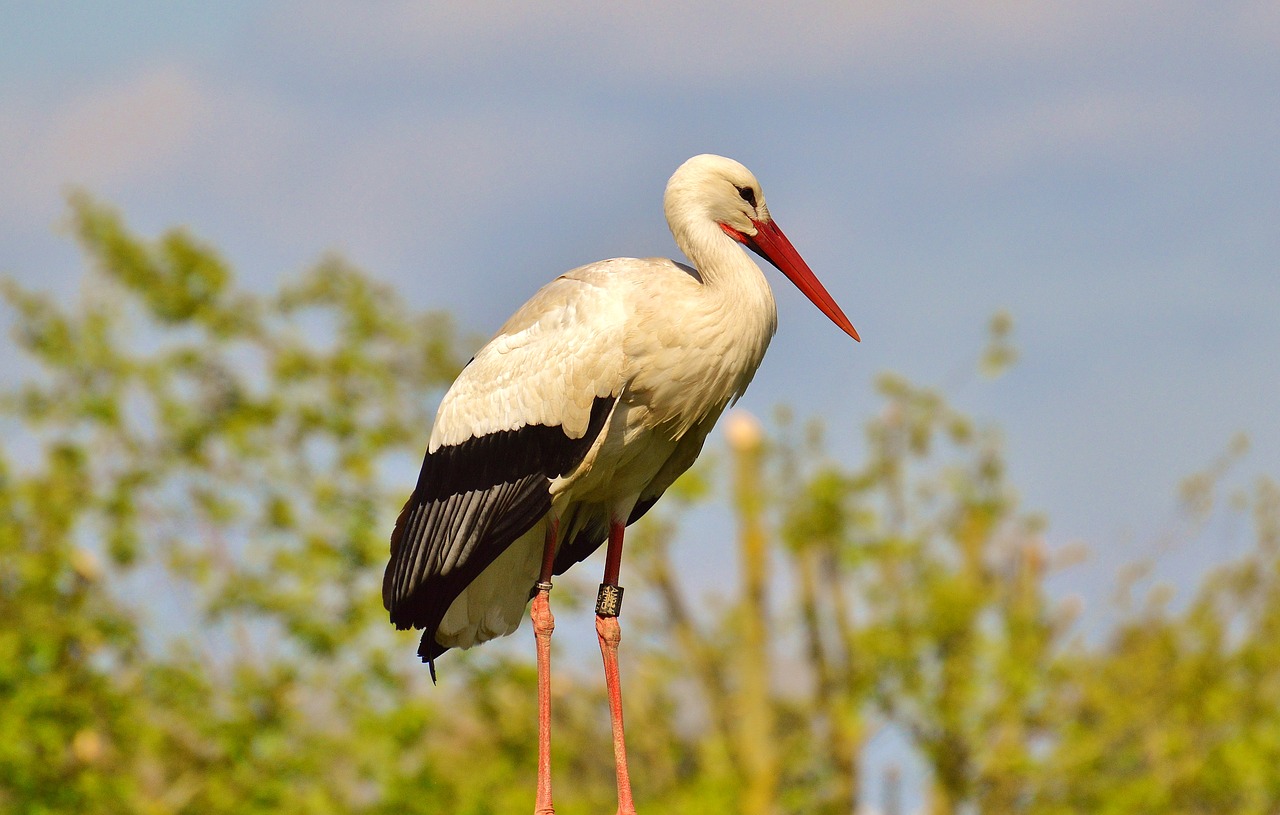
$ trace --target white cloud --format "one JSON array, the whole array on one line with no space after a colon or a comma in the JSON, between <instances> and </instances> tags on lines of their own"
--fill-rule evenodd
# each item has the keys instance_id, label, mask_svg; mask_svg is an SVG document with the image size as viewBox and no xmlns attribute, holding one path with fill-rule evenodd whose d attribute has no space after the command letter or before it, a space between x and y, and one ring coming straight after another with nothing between
<instances>
[{"instance_id":1,"label":"white cloud","mask_svg":"<svg viewBox=\"0 0 1280 815\"><path fill-rule=\"evenodd\" d=\"M484 67L519 57L530 72L568 68L585 78L630 84L698 82L700 87L723 86L746 90L799 80L846 79L857 71L878 82L955 70L958 66L1001 65L1014 61L1041 61L1121 48L1186 17L1191 4L1169 4L1053 1L1028 4L977 3L952 0L907 4L886 0L842 4L813 0L791 3L759 2L724 4L707 0L621 6L574 0L548 5L527 0L488 7L456 0L427 4L406 0L376 4L353 16L347 4L329 2L285 3L274 22L288 40L306 43L305 49L357 71L391 61L433 68Z\"/></svg>"},{"instance_id":2,"label":"white cloud","mask_svg":"<svg viewBox=\"0 0 1280 815\"><path fill-rule=\"evenodd\" d=\"M1240 42L1256 49L1274 61L1276 54L1276 49L1280 49L1280 5L1271 0L1253 0L1253 2L1242 4L1236 16L1230 33Z\"/></svg>"},{"instance_id":3,"label":"white cloud","mask_svg":"<svg viewBox=\"0 0 1280 815\"><path fill-rule=\"evenodd\" d=\"M27 100L7 100L5 117L0 122L0 175L6 179L7 194L0 199L0 217L31 223L33 215L45 224L54 206L61 206L57 194L68 184L100 189L134 180L163 177L190 147L194 134L209 122L210 109L191 77L176 67L165 66L56 102L50 109Z\"/></svg>"},{"instance_id":4,"label":"white cloud","mask_svg":"<svg viewBox=\"0 0 1280 815\"><path fill-rule=\"evenodd\" d=\"M0 199L0 229L11 235L40 236L64 212L63 191L77 185L113 202L130 202L130 215L145 217L150 203L164 210L160 225L209 214L208 204L243 238L289 249L298 258L312 257L327 247L339 248L374 266L404 265L408 255L447 231L474 228L490 234L505 219L530 217L544 204L546 187L594 165L616 165L637 152L636 136L607 118L565 112L543 105L471 105L450 112L419 105L369 122L300 100L297 94L223 77L207 78L191 69L168 64L91 83L48 100L10 95L0 107L0 171L5 193Z\"/></svg>"},{"instance_id":5,"label":"white cloud","mask_svg":"<svg viewBox=\"0 0 1280 815\"><path fill-rule=\"evenodd\" d=\"M980 119L959 136L958 153L978 171L1016 167L1040 160L1074 164L1084 161L1131 162L1155 159L1193 146L1203 135L1206 115L1194 98L1171 94L1157 95L1126 90L1093 89L1042 96Z\"/></svg>"},{"instance_id":6,"label":"white cloud","mask_svg":"<svg viewBox=\"0 0 1280 815\"><path fill-rule=\"evenodd\" d=\"M480 106L445 113L418 107L378 121L332 123L324 110L293 108L260 92L232 88L211 99L217 124L199 140L192 172L203 194L216 197L222 210L235 209L240 220L261 239L312 254L333 247L374 268L424 267L424 259L410 257L427 245L447 256L444 246L469 230L490 237L538 215L548 186L585 167L624 160L633 145L627 132L604 119L593 121L540 108L497 109Z\"/></svg>"}]
</instances>

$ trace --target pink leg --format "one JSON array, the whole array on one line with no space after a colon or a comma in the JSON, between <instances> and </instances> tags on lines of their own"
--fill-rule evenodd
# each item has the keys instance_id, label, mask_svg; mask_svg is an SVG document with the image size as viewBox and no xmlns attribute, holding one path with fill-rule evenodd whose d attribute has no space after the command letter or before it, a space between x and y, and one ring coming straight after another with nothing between
<instances>
[{"instance_id":1,"label":"pink leg","mask_svg":"<svg viewBox=\"0 0 1280 815\"><path fill-rule=\"evenodd\" d=\"M621 636L617 617L605 617L597 615L596 626L603 660L612 721L615 761L617 773L618 805L618 815L635 815L628 769L623 724L623 714L617 651Z\"/></svg>"},{"instance_id":2,"label":"pink leg","mask_svg":"<svg viewBox=\"0 0 1280 815\"><path fill-rule=\"evenodd\" d=\"M548 601L549 591L539 588L533 600L531 611L537 646L538 701L539 729L538 775L535 808L535 815L554 815L550 768L550 641L554 626L554 618L550 610Z\"/></svg>"},{"instance_id":3,"label":"pink leg","mask_svg":"<svg viewBox=\"0 0 1280 815\"><path fill-rule=\"evenodd\" d=\"M624 735L622 702L617 652L621 637L618 616L620 612L622 590L617 584L620 563L624 526L622 522L612 521L610 527L604 582L601 586L597 602L596 627L602 655L611 714L618 792L618 815L635 815L628 769Z\"/></svg>"},{"instance_id":4,"label":"pink leg","mask_svg":"<svg viewBox=\"0 0 1280 815\"><path fill-rule=\"evenodd\" d=\"M537 646L537 667L539 734L538 775L534 815L554 815L552 795L550 764L550 642L554 627L554 619L549 606L550 578L552 574L558 525L555 520L548 520L542 571L531 606L531 615Z\"/></svg>"}]
</instances>

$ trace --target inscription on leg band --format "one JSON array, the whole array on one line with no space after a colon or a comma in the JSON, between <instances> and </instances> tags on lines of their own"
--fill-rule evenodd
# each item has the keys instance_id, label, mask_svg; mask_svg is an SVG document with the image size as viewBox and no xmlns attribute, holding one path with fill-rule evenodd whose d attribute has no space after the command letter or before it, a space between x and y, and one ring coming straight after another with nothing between
<instances>
[{"instance_id":1,"label":"inscription on leg band","mask_svg":"<svg viewBox=\"0 0 1280 815\"><path fill-rule=\"evenodd\" d=\"M602 617L618 617L621 609L623 591L622 587L605 584L601 584L598 593L596 608L596 615Z\"/></svg>"}]
</instances>

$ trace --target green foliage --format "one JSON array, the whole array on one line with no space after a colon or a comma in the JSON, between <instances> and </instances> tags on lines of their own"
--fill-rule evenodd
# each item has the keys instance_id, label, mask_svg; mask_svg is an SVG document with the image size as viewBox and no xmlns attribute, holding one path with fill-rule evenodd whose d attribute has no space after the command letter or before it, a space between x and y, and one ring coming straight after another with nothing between
<instances>
[{"instance_id":1,"label":"green foliage","mask_svg":"<svg viewBox=\"0 0 1280 815\"><path fill-rule=\"evenodd\" d=\"M94 269L85 304L71 312L50 297L5 285L18 318L17 345L41 365L41 377L6 398L10 415L46 449L43 466L20 470L7 463L0 496L6 504L0 585L5 663L3 719L9 747L0 794L24 811L284 812L373 811L384 796L368 792L376 768L360 761L356 733L417 687L416 676L389 668L398 639L388 633L378 599L378 571L387 545L379 527L391 498L381 472L419 445L431 397L459 368L453 329L442 316L409 314L394 293L337 260L324 261L297 283L269 296L236 287L226 262L181 229L148 243L129 234L115 213L80 195L72 199L74 231ZM317 324L336 335L332 342L315 340Z\"/></svg>"},{"instance_id":2,"label":"green foliage","mask_svg":"<svg viewBox=\"0 0 1280 815\"><path fill-rule=\"evenodd\" d=\"M43 470L17 476L8 464L0 461L0 621L0 787L0 810L25 812L126 811L132 781L112 771L131 756L136 727L130 715L132 707L130 670L136 663L138 640L134 620L103 590L99 560L73 543L71 532L89 491L87 464L83 450L59 444L48 449Z\"/></svg>"},{"instance_id":3,"label":"green foliage","mask_svg":"<svg viewBox=\"0 0 1280 815\"><path fill-rule=\"evenodd\" d=\"M1151 605L1119 627L1100 651L1073 654L1070 682L1054 689L1063 722L1044 767L1056 772L1043 780L1035 812L1199 812L1272 813L1280 798L1280 590L1280 484L1262 477L1244 502L1252 517L1257 545L1246 558L1209 576L1186 608L1176 613L1161 605Z\"/></svg>"},{"instance_id":4,"label":"green foliage","mask_svg":"<svg viewBox=\"0 0 1280 815\"><path fill-rule=\"evenodd\" d=\"M391 631L379 600L389 525L415 474L436 396L459 369L465 350L444 315L411 313L394 292L333 257L274 293L241 285L218 253L182 229L144 241L111 210L79 194L71 199L73 230L92 269L79 304L2 283L15 319L15 345L38 369L35 378L0 395L1 420L18 444L0 460L0 811L31 813L506 813L531 807L536 755L532 647L451 655L438 688L414 660L415 635ZM1072 613L1044 590L1054 562L1041 537L1042 520L1019 511L996 434L952 409L942 394L887 374L876 382L883 406L865 425L865 458L855 463L830 460L820 425L797 429L785 414L772 437L747 419L730 427L727 455L709 454L628 537L629 612L623 656L632 769L641 809L654 812L848 813L864 801L857 770L868 739L890 725L907 733L930 770L932 813L1275 812L1280 789L1280 487L1266 478L1219 510L1216 489L1245 443L1186 483L1183 498L1193 519L1247 510L1256 544L1248 558L1212 575L1184 605L1146 604L1094 642L1071 637ZM554 771L560 815L608 811L614 803L606 702L592 662L563 644L556 651ZM738 580L728 572L708 603L691 598L675 563L684 513L721 495L727 479L737 524ZM997 315L978 369L996 376L1016 360L1010 318ZM574 579L558 582L556 610L575 614Z\"/></svg>"}]
</instances>

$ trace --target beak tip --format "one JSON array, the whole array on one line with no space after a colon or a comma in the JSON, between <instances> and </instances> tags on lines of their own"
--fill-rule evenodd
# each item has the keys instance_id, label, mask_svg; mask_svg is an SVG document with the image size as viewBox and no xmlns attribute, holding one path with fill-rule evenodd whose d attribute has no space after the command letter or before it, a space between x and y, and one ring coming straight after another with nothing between
<instances>
[{"instance_id":1,"label":"beak tip","mask_svg":"<svg viewBox=\"0 0 1280 815\"><path fill-rule=\"evenodd\" d=\"M770 220L752 221L757 231L754 236L747 237L725 224L720 224L720 228L731 237L743 243L781 271L830 319L843 331L856 341L862 342L858 332L790 243L775 221Z\"/></svg>"}]
</instances>

